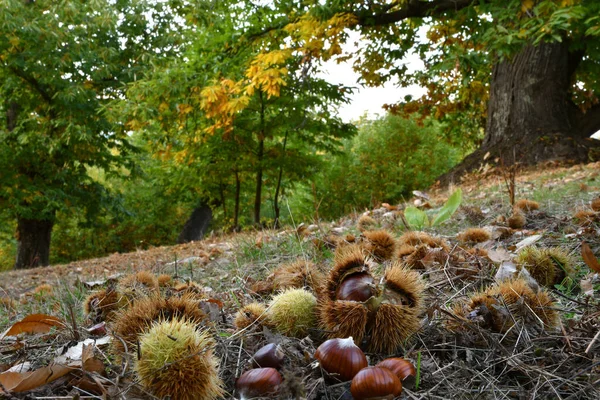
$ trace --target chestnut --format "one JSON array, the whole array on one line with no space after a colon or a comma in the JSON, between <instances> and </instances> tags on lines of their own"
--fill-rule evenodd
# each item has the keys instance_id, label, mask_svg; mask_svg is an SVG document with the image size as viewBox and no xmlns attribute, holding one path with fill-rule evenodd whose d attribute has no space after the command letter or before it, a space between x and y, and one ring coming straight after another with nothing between
<instances>
[{"instance_id":1,"label":"chestnut","mask_svg":"<svg viewBox=\"0 0 600 400\"><path fill-rule=\"evenodd\" d=\"M416 370L413 364L409 361L402 358L388 358L376 364L376 367L386 368L393 372L402 382L409 377L416 377Z\"/></svg>"},{"instance_id":2,"label":"chestnut","mask_svg":"<svg viewBox=\"0 0 600 400\"><path fill-rule=\"evenodd\" d=\"M350 380L362 369L368 366L367 358L363 352L354 342L353 338L351 337L345 339L341 338L330 339L321 344L317 349L315 356L324 370L331 374L338 374L342 381L346 381Z\"/></svg>"},{"instance_id":3,"label":"chestnut","mask_svg":"<svg viewBox=\"0 0 600 400\"><path fill-rule=\"evenodd\" d=\"M270 343L260 348L254 355L252 361L253 368L264 368L268 367L278 369L282 366L285 356L280 346L273 343Z\"/></svg>"},{"instance_id":4,"label":"chestnut","mask_svg":"<svg viewBox=\"0 0 600 400\"><path fill-rule=\"evenodd\" d=\"M241 399L244 399L256 397L263 397L276 394L283 379L279 372L273 368L257 368L246 371L237 379L235 387L240 396Z\"/></svg>"},{"instance_id":5,"label":"chestnut","mask_svg":"<svg viewBox=\"0 0 600 400\"><path fill-rule=\"evenodd\" d=\"M336 300L347 300L351 301L364 302L373 296L375 284L373 277L368 273L363 272L352 274L345 278L339 286L336 292Z\"/></svg>"},{"instance_id":6,"label":"chestnut","mask_svg":"<svg viewBox=\"0 0 600 400\"><path fill-rule=\"evenodd\" d=\"M391 371L385 368L377 367L366 367L359 371L352 381L350 390L353 397L357 400L392 399L400 394L402 390L402 385L398 377Z\"/></svg>"}]
</instances>

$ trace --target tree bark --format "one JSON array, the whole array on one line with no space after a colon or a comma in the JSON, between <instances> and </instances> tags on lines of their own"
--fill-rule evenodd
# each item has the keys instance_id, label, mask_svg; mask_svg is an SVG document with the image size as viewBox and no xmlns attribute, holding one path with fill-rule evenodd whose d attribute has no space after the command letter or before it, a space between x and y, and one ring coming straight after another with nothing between
<instances>
[{"instance_id":1,"label":"tree bark","mask_svg":"<svg viewBox=\"0 0 600 400\"><path fill-rule=\"evenodd\" d=\"M54 220L44 220L30 219L17 217L17 237L18 241L17 248L17 255L15 265L15 269L23 269L49 265L49 260L51 236L52 229L54 224Z\"/></svg>"},{"instance_id":2,"label":"tree bark","mask_svg":"<svg viewBox=\"0 0 600 400\"><path fill-rule=\"evenodd\" d=\"M235 232L239 231L239 217L240 201L241 183L238 170L236 168L235 173L235 183L236 181L235 196L234 213L233 228Z\"/></svg>"},{"instance_id":3,"label":"tree bark","mask_svg":"<svg viewBox=\"0 0 600 400\"><path fill-rule=\"evenodd\" d=\"M262 187L263 165L265 138L265 105L262 93L260 90L259 95L261 107L260 112L260 130L258 134L257 164L256 175L256 185L254 207L254 224L259 227L260 223L261 204L262 194Z\"/></svg>"},{"instance_id":4,"label":"tree bark","mask_svg":"<svg viewBox=\"0 0 600 400\"><path fill-rule=\"evenodd\" d=\"M486 133L480 148L470 155L458 166L449 173L439 178L442 184L449 183L457 177L478 167L483 163L502 159L503 164L507 166L516 163L524 165L532 165L545 161L557 160L576 162L588 161L588 152L598 144L589 139L590 121L594 121L595 110L585 114L579 112L570 100L570 90L573 71L567 42L561 43L542 43L536 46L530 45L526 46L510 60L501 61L494 66L491 81ZM588 121L585 129L582 128L584 119Z\"/></svg>"},{"instance_id":5,"label":"tree bark","mask_svg":"<svg viewBox=\"0 0 600 400\"><path fill-rule=\"evenodd\" d=\"M279 170L278 176L274 198L273 202L275 214L275 220L274 224L275 228L279 228L280 223L279 218L280 220L280 209L278 201L280 192L283 173L283 167L285 156L286 147L288 135L288 131L286 130L282 147L282 153L280 162L281 162Z\"/></svg>"},{"instance_id":6,"label":"tree bark","mask_svg":"<svg viewBox=\"0 0 600 400\"><path fill-rule=\"evenodd\" d=\"M256 183L255 195L254 208L254 224L259 226L260 222L261 205L262 193L262 182L263 170L262 163L264 155L264 139L260 138L258 143L257 160Z\"/></svg>"}]
</instances>

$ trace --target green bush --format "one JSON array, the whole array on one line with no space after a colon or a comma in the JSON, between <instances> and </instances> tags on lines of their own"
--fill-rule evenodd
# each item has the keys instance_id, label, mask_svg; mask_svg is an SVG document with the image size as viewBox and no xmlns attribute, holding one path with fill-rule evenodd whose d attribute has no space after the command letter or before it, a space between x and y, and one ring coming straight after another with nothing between
<instances>
[{"instance_id":1,"label":"green bush","mask_svg":"<svg viewBox=\"0 0 600 400\"><path fill-rule=\"evenodd\" d=\"M347 213L373 207L384 202L393 203L398 201L413 190L426 188L434 183L435 179L456 164L460 159L460 150L452 147L441 140L442 134L439 125L420 127L415 121L392 115L388 115L381 118L360 123L358 135L345 142L342 154L334 156L325 156L325 167L316 180L295 191L297 198L290 199L297 214L312 215L317 205L320 218L335 218Z\"/></svg>"}]
</instances>

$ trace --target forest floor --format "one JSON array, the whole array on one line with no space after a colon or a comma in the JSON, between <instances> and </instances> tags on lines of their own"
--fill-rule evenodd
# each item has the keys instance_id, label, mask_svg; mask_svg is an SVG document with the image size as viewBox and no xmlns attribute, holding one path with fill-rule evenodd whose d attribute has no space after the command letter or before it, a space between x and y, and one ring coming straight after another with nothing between
<instances>
[{"instance_id":1,"label":"forest floor","mask_svg":"<svg viewBox=\"0 0 600 400\"><path fill-rule=\"evenodd\" d=\"M447 222L424 230L445 242L444 261L432 258L433 248L419 256L415 265L425 283L425 305L418 330L391 355L404 357L417 365L418 379L405 387L400 399L531 399L535 398L584 399L600 398L600 274L588 253L584 261L581 243L588 243L592 254L600 255L600 213L592 211L591 202L600 196L600 163L572 166L548 165L516 172L513 186L507 170L477 171L452 188L430 188L425 199L420 197L347 216L336 221L304 224L292 227L211 237L203 241L161 247L41 268L0 273L0 389L5 398L155 398L142 385L129 358L116 355L113 320L84 313L95 307L88 296L102 289L118 287L129 275L144 271L170 276L175 281L197 283L203 299L201 306L207 316L205 323L216 339L215 355L220 359L220 375L229 399L236 396L235 381L248 367L253 352L268 342L281 344L286 356L282 386L276 398L352 399L349 382L337 383L314 363L314 351L325 339L323 330L314 327L305 338L287 337L265 326L239 331L233 325L236 312L243 306L255 302L268 303L274 291L272 271L297 259L311 260L325 276L334 263L335 247L362 240L356 221L363 215L372 216L376 228L386 230L396 241L408 231L401 209L418 203L433 217L456 188L462 188L462 206ZM490 315L500 314L511 321L509 329L495 329L493 323L486 324L486 315L471 318L474 310L461 314L473 293L498 286L498 270L518 266L518 257L525 248L558 249L567 257L564 262L552 258L567 275L551 283L532 282L532 293L547 293L552 301L546 311L558 313L561 318L550 324L541 324L543 318L524 294L512 304L496 303ZM506 227L514 209L508 197L512 185L516 200L531 199L540 205L538 210L524 210L525 225L517 230ZM460 234L470 227L481 227L489 235L480 240L465 240ZM385 358L385 354L367 352L370 366ZM383 272L393 261L382 261L372 273ZM159 289L163 296L173 295L173 286ZM398 258L406 264L409 253ZM99 322L107 325L89 329Z\"/></svg>"}]
</instances>

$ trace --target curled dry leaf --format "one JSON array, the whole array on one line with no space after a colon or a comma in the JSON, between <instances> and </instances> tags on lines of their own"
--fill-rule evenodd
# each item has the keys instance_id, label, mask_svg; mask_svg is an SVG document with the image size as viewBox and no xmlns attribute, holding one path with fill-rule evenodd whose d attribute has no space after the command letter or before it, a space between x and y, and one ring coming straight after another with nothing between
<instances>
[{"instance_id":1,"label":"curled dry leaf","mask_svg":"<svg viewBox=\"0 0 600 400\"><path fill-rule=\"evenodd\" d=\"M21 333L33 334L40 333L47 333L54 327L63 327L64 323L59 318L44 314L31 314L13 325L0 336L0 340L7 336L15 336Z\"/></svg>"},{"instance_id":2,"label":"curled dry leaf","mask_svg":"<svg viewBox=\"0 0 600 400\"><path fill-rule=\"evenodd\" d=\"M597 273L600 273L600 264L598 260L587 243L586 242L582 242L581 248L581 252L583 260L587 264L590 269Z\"/></svg>"},{"instance_id":3,"label":"curled dry leaf","mask_svg":"<svg viewBox=\"0 0 600 400\"><path fill-rule=\"evenodd\" d=\"M40 368L34 371L22 373L12 372L5 372L0 375L0 383L3 388L9 392L21 392L31 390L51 382L75 370L74 368L59 364L55 364Z\"/></svg>"},{"instance_id":4,"label":"curled dry leaf","mask_svg":"<svg viewBox=\"0 0 600 400\"><path fill-rule=\"evenodd\" d=\"M103 375L105 368L104 364L102 361L95 357L94 350L95 346L92 344L87 345L83 344L82 348L82 352L81 365L83 370L89 372L95 372Z\"/></svg>"}]
</instances>

